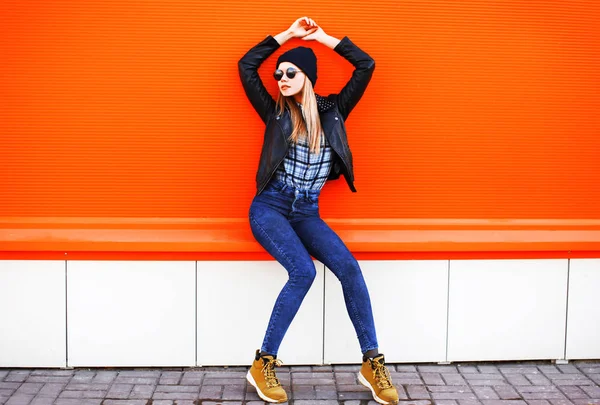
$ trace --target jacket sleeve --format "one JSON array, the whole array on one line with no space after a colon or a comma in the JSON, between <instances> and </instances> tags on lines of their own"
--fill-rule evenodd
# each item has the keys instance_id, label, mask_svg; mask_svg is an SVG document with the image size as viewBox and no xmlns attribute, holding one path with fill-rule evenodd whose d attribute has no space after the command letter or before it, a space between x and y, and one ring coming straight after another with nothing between
<instances>
[{"instance_id":1,"label":"jacket sleeve","mask_svg":"<svg viewBox=\"0 0 600 405\"><path fill-rule=\"evenodd\" d=\"M366 53L353 43L346 35L334 49L340 55L352 63L355 68L351 78L337 96L337 102L338 108L344 120L345 120L361 98L365 91L372 77L375 66L375 61Z\"/></svg>"},{"instance_id":2,"label":"jacket sleeve","mask_svg":"<svg viewBox=\"0 0 600 405\"><path fill-rule=\"evenodd\" d=\"M258 69L265 60L280 47L279 43L269 34L265 39L253 47L239 60L238 65L239 73L242 84L248 98L254 108L265 123L267 122L268 118L275 110L276 103L266 89L258 73Z\"/></svg>"}]
</instances>

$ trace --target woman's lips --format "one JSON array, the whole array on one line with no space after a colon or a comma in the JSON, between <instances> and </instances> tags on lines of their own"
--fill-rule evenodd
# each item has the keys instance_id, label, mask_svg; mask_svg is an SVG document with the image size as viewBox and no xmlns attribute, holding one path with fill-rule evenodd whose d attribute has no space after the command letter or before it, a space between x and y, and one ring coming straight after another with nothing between
<instances>
[{"instance_id":1,"label":"woman's lips","mask_svg":"<svg viewBox=\"0 0 600 405\"><path fill-rule=\"evenodd\" d=\"M285 90L290 88L290 86L284 85L280 87L282 88L280 89Z\"/></svg>"}]
</instances>

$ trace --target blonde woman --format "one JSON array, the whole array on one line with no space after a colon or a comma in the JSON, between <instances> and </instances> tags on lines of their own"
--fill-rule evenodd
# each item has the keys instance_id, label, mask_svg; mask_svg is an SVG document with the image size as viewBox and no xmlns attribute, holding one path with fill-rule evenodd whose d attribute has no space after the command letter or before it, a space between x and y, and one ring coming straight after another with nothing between
<instances>
[{"instance_id":1,"label":"blonde woman","mask_svg":"<svg viewBox=\"0 0 600 405\"><path fill-rule=\"evenodd\" d=\"M354 193L352 155L348 145L344 121L363 95L372 76L375 65L374 60L346 37L340 40L329 35L309 17L301 17L285 31L274 36L270 35L247 52L239 61L239 73L246 95L266 126L257 175L257 191L249 211L250 225L255 239L287 270L289 278L275 302L261 348L257 352L246 378L257 390L260 397L267 402L287 402L287 396L276 375L275 367L282 364L277 355L279 347L315 277L316 271L311 255L327 266L341 282L347 310L358 337L362 353L362 366L358 376L358 381L370 389L375 400L382 404L396 404L399 397L384 362L384 356L379 351L368 290L358 263L344 243L319 216L319 193L325 182L343 176ZM258 73L259 66L284 43L293 38L319 42L332 49L356 67L351 78L339 93L324 97L316 94L314 89L317 79L317 59L312 49L303 46L292 49L280 55L273 75L280 89L276 102L267 91Z\"/></svg>"}]
</instances>

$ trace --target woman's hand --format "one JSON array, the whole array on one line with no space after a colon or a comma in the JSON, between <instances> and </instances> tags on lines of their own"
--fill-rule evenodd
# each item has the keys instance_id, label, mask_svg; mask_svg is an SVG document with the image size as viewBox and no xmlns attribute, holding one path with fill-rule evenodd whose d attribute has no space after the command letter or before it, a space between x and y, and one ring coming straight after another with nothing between
<instances>
[{"instance_id":1,"label":"woman's hand","mask_svg":"<svg viewBox=\"0 0 600 405\"><path fill-rule=\"evenodd\" d=\"M321 27L319 27L315 30L313 30L313 32L306 35L302 37L302 40L310 41L311 40L317 40L317 41L322 43L325 38L327 35Z\"/></svg>"},{"instance_id":2,"label":"woman's hand","mask_svg":"<svg viewBox=\"0 0 600 405\"><path fill-rule=\"evenodd\" d=\"M281 46L283 44L288 40L292 38L300 38L307 41L314 40L323 44L332 49L336 47L340 40L325 33L321 27L317 25L315 21L307 17L301 17L294 22L287 30L279 34L274 37Z\"/></svg>"},{"instance_id":3,"label":"woman's hand","mask_svg":"<svg viewBox=\"0 0 600 405\"><path fill-rule=\"evenodd\" d=\"M317 32L319 28L315 22L311 19L307 17L301 17L292 24L288 30L293 37L298 38L303 38L308 35L311 35Z\"/></svg>"}]
</instances>

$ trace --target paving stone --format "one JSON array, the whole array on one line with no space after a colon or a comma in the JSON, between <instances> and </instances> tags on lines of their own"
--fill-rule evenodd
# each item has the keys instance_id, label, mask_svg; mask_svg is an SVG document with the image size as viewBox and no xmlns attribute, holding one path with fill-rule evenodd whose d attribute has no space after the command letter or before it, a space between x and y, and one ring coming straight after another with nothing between
<instances>
[{"instance_id":1,"label":"paving stone","mask_svg":"<svg viewBox=\"0 0 600 405\"><path fill-rule=\"evenodd\" d=\"M338 401L336 400L294 400L294 405L339 405Z\"/></svg>"},{"instance_id":2,"label":"paving stone","mask_svg":"<svg viewBox=\"0 0 600 405\"><path fill-rule=\"evenodd\" d=\"M407 394L410 399L430 399L430 395L429 392L425 386L415 385L408 385L406 386L405 386Z\"/></svg>"},{"instance_id":3,"label":"paving stone","mask_svg":"<svg viewBox=\"0 0 600 405\"><path fill-rule=\"evenodd\" d=\"M31 394L14 394L7 400L5 404L8 405L29 405L31 401L32 401L35 395Z\"/></svg>"},{"instance_id":4,"label":"paving stone","mask_svg":"<svg viewBox=\"0 0 600 405\"><path fill-rule=\"evenodd\" d=\"M523 366L505 366L500 365L498 368L502 374L508 375L509 374L518 374L533 373L534 371L538 371L536 366L532 365Z\"/></svg>"},{"instance_id":5,"label":"paving stone","mask_svg":"<svg viewBox=\"0 0 600 405\"><path fill-rule=\"evenodd\" d=\"M54 403L54 405L101 405L101 404L103 400L101 399L83 399L63 398L58 398Z\"/></svg>"},{"instance_id":6,"label":"paving stone","mask_svg":"<svg viewBox=\"0 0 600 405\"><path fill-rule=\"evenodd\" d=\"M212 385L210 386L202 386L199 393L199 399L220 399L223 391L223 387L221 386Z\"/></svg>"},{"instance_id":7,"label":"paving stone","mask_svg":"<svg viewBox=\"0 0 600 405\"><path fill-rule=\"evenodd\" d=\"M32 400L29 405L53 405L55 398L53 397L41 397L37 396L32 399Z\"/></svg>"},{"instance_id":8,"label":"paving stone","mask_svg":"<svg viewBox=\"0 0 600 405\"><path fill-rule=\"evenodd\" d=\"M40 390L37 395L39 397L52 397L56 398L66 385L67 384L61 383L46 383Z\"/></svg>"},{"instance_id":9,"label":"paving stone","mask_svg":"<svg viewBox=\"0 0 600 405\"><path fill-rule=\"evenodd\" d=\"M149 399L151 398L153 393L155 389L155 386L151 385L134 385L133 389L132 390L129 395L129 399L143 399L141 398Z\"/></svg>"},{"instance_id":10,"label":"paving stone","mask_svg":"<svg viewBox=\"0 0 600 405\"><path fill-rule=\"evenodd\" d=\"M526 401L520 400L484 400L482 401L484 405L527 405Z\"/></svg>"},{"instance_id":11,"label":"paving stone","mask_svg":"<svg viewBox=\"0 0 600 405\"><path fill-rule=\"evenodd\" d=\"M120 371L118 375L119 377L140 378L159 378L161 373L160 370L144 371L140 371L135 370L131 371Z\"/></svg>"},{"instance_id":12,"label":"paving stone","mask_svg":"<svg viewBox=\"0 0 600 405\"><path fill-rule=\"evenodd\" d=\"M398 378L394 378L392 382L396 385L425 385L425 383L420 379L408 379Z\"/></svg>"},{"instance_id":13,"label":"paving stone","mask_svg":"<svg viewBox=\"0 0 600 405\"><path fill-rule=\"evenodd\" d=\"M331 379L327 378L309 378L305 379L297 378L294 377L292 383L293 381L293 385L334 385L335 382L332 377Z\"/></svg>"},{"instance_id":14,"label":"paving stone","mask_svg":"<svg viewBox=\"0 0 600 405\"><path fill-rule=\"evenodd\" d=\"M353 373L336 373L334 374L337 384L357 384L357 375Z\"/></svg>"},{"instance_id":15,"label":"paving stone","mask_svg":"<svg viewBox=\"0 0 600 405\"><path fill-rule=\"evenodd\" d=\"M447 385L466 385L466 382L464 378L459 374L443 374L442 372L441 376Z\"/></svg>"},{"instance_id":16,"label":"paving stone","mask_svg":"<svg viewBox=\"0 0 600 405\"><path fill-rule=\"evenodd\" d=\"M293 386L291 392L291 396L294 400L294 402L299 399L309 399L316 400L316 392L313 386ZM288 392L288 396L290 396L290 391L286 390Z\"/></svg>"},{"instance_id":17,"label":"paving stone","mask_svg":"<svg viewBox=\"0 0 600 405\"><path fill-rule=\"evenodd\" d=\"M70 376L74 374L76 372L73 370L67 370L45 369L37 369L31 371L30 375L34 376L39 375L63 376Z\"/></svg>"},{"instance_id":18,"label":"paving stone","mask_svg":"<svg viewBox=\"0 0 600 405\"><path fill-rule=\"evenodd\" d=\"M476 379L472 379L474 380L469 380L469 384L473 386L498 386L505 385L509 386L508 382L502 379L480 379L482 380Z\"/></svg>"},{"instance_id":19,"label":"paving stone","mask_svg":"<svg viewBox=\"0 0 600 405\"><path fill-rule=\"evenodd\" d=\"M441 377L439 373L427 373L423 372L422 374L421 372L421 377L425 384L428 385L445 385L444 381Z\"/></svg>"},{"instance_id":20,"label":"paving stone","mask_svg":"<svg viewBox=\"0 0 600 405\"><path fill-rule=\"evenodd\" d=\"M572 364L569 364L565 365L557 365L557 366L561 372L569 374L576 373L580 373L579 369L573 365Z\"/></svg>"},{"instance_id":21,"label":"paving stone","mask_svg":"<svg viewBox=\"0 0 600 405\"><path fill-rule=\"evenodd\" d=\"M487 374L499 374L500 372L496 366L490 365L482 365L478 366L480 373Z\"/></svg>"},{"instance_id":22,"label":"paving stone","mask_svg":"<svg viewBox=\"0 0 600 405\"><path fill-rule=\"evenodd\" d=\"M594 382L588 379L580 379L576 380L553 380L553 384L557 386L578 385L578 386L591 385L596 385Z\"/></svg>"},{"instance_id":23,"label":"paving stone","mask_svg":"<svg viewBox=\"0 0 600 405\"><path fill-rule=\"evenodd\" d=\"M598 386L588 386L582 385L580 388L592 398L600 398L600 387Z\"/></svg>"},{"instance_id":24,"label":"paving stone","mask_svg":"<svg viewBox=\"0 0 600 405\"><path fill-rule=\"evenodd\" d=\"M221 399L226 400L243 400L245 395L246 387L245 385L228 385L224 387Z\"/></svg>"},{"instance_id":25,"label":"paving stone","mask_svg":"<svg viewBox=\"0 0 600 405\"><path fill-rule=\"evenodd\" d=\"M174 405L174 401L170 400L153 400L152 405ZM261 405L264 405L262 402Z\"/></svg>"},{"instance_id":26,"label":"paving stone","mask_svg":"<svg viewBox=\"0 0 600 405\"><path fill-rule=\"evenodd\" d=\"M472 387L473 392L474 392L478 399L484 400L491 399L501 399L494 389L491 387L482 386Z\"/></svg>"},{"instance_id":27,"label":"paving stone","mask_svg":"<svg viewBox=\"0 0 600 405\"><path fill-rule=\"evenodd\" d=\"M16 371L12 370L14 371L10 371L8 375L4 377L4 382L24 382L29 376L30 372L28 371ZM36 381L31 381L34 382L38 382Z\"/></svg>"},{"instance_id":28,"label":"paving stone","mask_svg":"<svg viewBox=\"0 0 600 405\"><path fill-rule=\"evenodd\" d=\"M316 399L319 400L337 400L338 395L337 391L335 387L323 386L315 386Z\"/></svg>"},{"instance_id":29,"label":"paving stone","mask_svg":"<svg viewBox=\"0 0 600 405\"><path fill-rule=\"evenodd\" d=\"M528 379L533 385L550 385L552 384L550 380L542 375L538 374L535 375L531 374L524 374L524 377Z\"/></svg>"},{"instance_id":30,"label":"paving stone","mask_svg":"<svg viewBox=\"0 0 600 405\"><path fill-rule=\"evenodd\" d=\"M522 397L526 400L533 399L566 399L566 397L560 392L555 392L549 391L551 392L527 392L521 393Z\"/></svg>"},{"instance_id":31,"label":"paving stone","mask_svg":"<svg viewBox=\"0 0 600 405\"><path fill-rule=\"evenodd\" d=\"M53 376L41 375L39 376L31 376L27 378L27 382L34 382L55 383L67 383L71 380L71 376ZM10 377L11 376L7 376L5 380L5 381L9 381L6 379Z\"/></svg>"},{"instance_id":32,"label":"paving stone","mask_svg":"<svg viewBox=\"0 0 600 405\"><path fill-rule=\"evenodd\" d=\"M198 392L198 387L194 386L190 386L178 385L175 386L171 385L157 385L155 391L158 392ZM207 388L210 386L206 386L203 388ZM218 386L218 387L220 391L220 386Z\"/></svg>"},{"instance_id":33,"label":"paving stone","mask_svg":"<svg viewBox=\"0 0 600 405\"><path fill-rule=\"evenodd\" d=\"M110 388L106 395L107 398L114 399L128 399L129 394L133 388L133 384L120 384L114 383Z\"/></svg>"},{"instance_id":34,"label":"paving stone","mask_svg":"<svg viewBox=\"0 0 600 405\"><path fill-rule=\"evenodd\" d=\"M522 394L525 393L538 392L536 393L543 392L560 392L558 388L554 386L524 386L522 387L515 387L516 390Z\"/></svg>"},{"instance_id":35,"label":"paving stone","mask_svg":"<svg viewBox=\"0 0 600 405\"><path fill-rule=\"evenodd\" d=\"M108 399L103 402L102 401L102 405L146 405L148 401L146 400L131 400L133 399L125 400L112 400Z\"/></svg>"},{"instance_id":36,"label":"paving stone","mask_svg":"<svg viewBox=\"0 0 600 405\"><path fill-rule=\"evenodd\" d=\"M466 393L466 392L470 393L472 392L471 388L467 386L430 386L432 387L428 387L429 391L433 393L434 392L447 392Z\"/></svg>"},{"instance_id":37,"label":"paving stone","mask_svg":"<svg viewBox=\"0 0 600 405\"><path fill-rule=\"evenodd\" d=\"M551 403L547 400L529 400L526 402L530 405L551 405Z\"/></svg>"},{"instance_id":38,"label":"paving stone","mask_svg":"<svg viewBox=\"0 0 600 405\"><path fill-rule=\"evenodd\" d=\"M478 374L464 374L463 377L467 380L469 381L474 380L500 380L504 381L505 377L501 374L497 373L498 374L488 373L480 373Z\"/></svg>"},{"instance_id":39,"label":"paving stone","mask_svg":"<svg viewBox=\"0 0 600 405\"><path fill-rule=\"evenodd\" d=\"M556 366L552 365L539 365L538 368L542 373L547 374L560 374L561 372Z\"/></svg>"},{"instance_id":40,"label":"paving stone","mask_svg":"<svg viewBox=\"0 0 600 405\"><path fill-rule=\"evenodd\" d=\"M44 385L44 383L30 383L26 382L22 384L21 384L17 390L15 391L15 395L20 394L33 394L33 395L37 394Z\"/></svg>"},{"instance_id":41,"label":"paving stone","mask_svg":"<svg viewBox=\"0 0 600 405\"><path fill-rule=\"evenodd\" d=\"M501 400L520 400L521 398L520 394L512 387L508 385L503 385L505 386L494 386L492 387L496 393L497 393Z\"/></svg>"},{"instance_id":42,"label":"paving stone","mask_svg":"<svg viewBox=\"0 0 600 405\"><path fill-rule=\"evenodd\" d=\"M364 391L360 392L338 392L338 399L343 400L369 400L373 398L371 392L369 391Z\"/></svg>"},{"instance_id":43,"label":"paving stone","mask_svg":"<svg viewBox=\"0 0 600 405\"><path fill-rule=\"evenodd\" d=\"M66 390L107 390L110 388L110 384L94 384L80 383L82 384L75 383L74 384L72 380L63 388Z\"/></svg>"},{"instance_id":44,"label":"paving stone","mask_svg":"<svg viewBox=\"0 0 600 405\"><path fill-rule=\"evenodd\" d=\"M474 393L470 392L458 393L460 392L432 392L431 395L432 399L436 400L441 399L477 399L477 398Z\"/></svg>"},{"instance_id":45,"label":"paving stone","mask_svg":"<svg viewBox=\"0 0 600 405\"><path fill-rule=\"evenodd\" d=\"M530 381L522 374L507 374L506 373L505 378L508 382L510 384L514 386L532 385Z\"/></svg>"},{"instance_id":46,"label":"paving stone","mask_svg":"<svg viewBox=\"0 0 600 405\"><path fill-rule=\"evenodd\" d=\"M436 365L434 366L419 366L418 365L417 370L422 373L458 373L456 366L446 365Z\"/></svg>"},{"instance_id":47,"label":"paving stone","mask_svg":"<svg viewBox=\"0 0 600 405\"><path fill-rule=\"evenodd\" d=\"M462 366L458 365L458 371L463 374L476 374L480 373L476 366Z\"/></svg>"},{"instance_id":48,"label":"paving stone","mask_svg":"<svg viewBox=\"0 0 600 405\"><path fill-rule=\"evenodd\" d=\"M553 405L574 405L570 400L566 399L550 399L549 402Z\"/></svg>"},{"instance_id":49,"label":"paving stone","mask_svg":"<svg viewBox=\"0 0 600 405\"><path fill-rule=\"evenodd\" d=\"M205 405L242 405L242 402L236 401L221 401L217 402L203 401L202 404ZM181 400L178 403L177 401L177 405L180 405ZM196 405L195 403L192 404Z\"/></svg>"},{"instance_id":50,"label":"paving stone","mask_svg":"<svg viewBox=\"0 0 600 405\"><path fill-rule=\"evenodd\" d=\"M182 392L154 392L152 399L158 399L160 400L165 399L169 399L176 400L177 405L179 405L180 400L194 400L198 398L198 396L196 393ZM220 399L218 398L204 398L207 399Z\"/></svg>"},{"instance_id":51,"label":"paving stone","mask_svg":"<svg viewBox=\"0 0 600 405\"><path fill-rule=\"evenodd\" d=\"M98 384L105 383L109 384L113 382L117 376L117 372L115 371L104 371L104 370L96 373L95 377L92 379L91 383Z\"/></svg>"},{"instance_id":52,"label":"paving stone","mask_svg":"<svg viewBox=\"0 0 600 405\"><path fill-rule=\"evenodd\" d=\"M17 382L0 382L0 389L8 389L15 390L23 383Z\"/></svg>"},{"instance_id":53,"label":"paving stone","mask_svg":"<svg viewBox=\"0 0 600 405\"><path fill-rule=\"evenodd\" d=\"M256 392L256 391L253 387L251 388L247 388L245 399L247 401L251 401L246 403L248 404L253 402L252 401L260 401L261 403L261 405L265 405L264 404L262 400L258 395ZM289 397L289 393L288 391L288 395Z\"/></svg>"},{"instance_id":54,"label":"paving stone","mask_svg":"<svg viewBox=\"0 0 600 405\"><path fill-rule=\"evenodd\" d=\"M456 400L449 400L437 399L439 400L435 400L434 403L436 405L458 405L458 401Z\"/></svg>"},{"instance_id":55,"label":"paving stone","mask_svg":"<svg viewBox=\"0 0 600 405\"><path fill-rule=\"evenodd\" d=\"M462 400L458 400L459 405L482 405L482 403L480 400L464 399Z\"/></svg>"},{"instance_id":56,"label":"paving stone","mask_svg":"<svg viewBox=\"0 0 600 405\"><path fill-rule=\"evenodd\" d=\"M600 405L600 399L573 399L572 401L574 405Z\"/></svg>"},{"instance_id":57,"label":"paving stone","mask_svg":"<svg viewBox=\"0 0 600 405\"><path fill-rule=\"evenodd\" d=\"M563 386L559 389L570 399L578 399L589 398L589 396L583 391L581 387L577 386Z\"/></svg>"}]
</instances>

